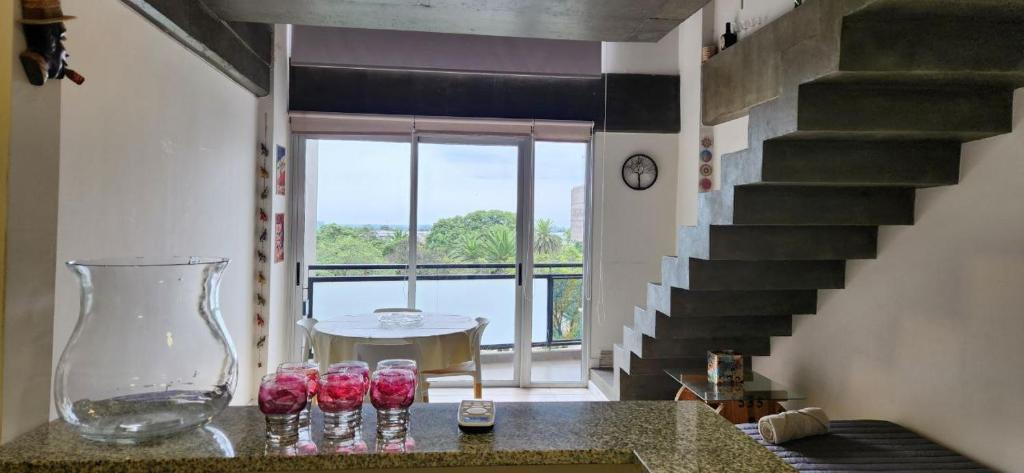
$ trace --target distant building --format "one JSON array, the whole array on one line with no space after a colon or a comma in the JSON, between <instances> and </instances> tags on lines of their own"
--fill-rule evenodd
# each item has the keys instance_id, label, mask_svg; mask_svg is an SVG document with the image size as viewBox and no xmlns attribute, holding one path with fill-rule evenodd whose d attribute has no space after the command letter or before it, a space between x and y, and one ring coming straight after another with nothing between
<instances>
[{"instance_id":1,"label":"distant building","mask_svg":"<svg viewBox=\"0 0 1024 473\"><path fill-rule=\"evenodd\" d=\"M580 185L572 188L571 193L571 214L570 237L572 241L579 242L583 242L585 233L585 186Z\"/></svg>"}]
</instances>

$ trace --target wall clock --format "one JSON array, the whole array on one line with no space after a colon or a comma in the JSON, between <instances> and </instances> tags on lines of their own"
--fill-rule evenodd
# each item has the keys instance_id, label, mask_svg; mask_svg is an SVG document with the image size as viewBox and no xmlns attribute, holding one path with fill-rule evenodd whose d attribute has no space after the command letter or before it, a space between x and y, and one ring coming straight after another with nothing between
<instances>
[{"instance_id":1,"label":"wall clock","mask_svg":"<svg viewBox=\"0 0 1024 473\"><path fill-rule=\"evenodd\" d=\"M642 154L635 154L626 159L623 164L621 173L623 180L627 186L635 190L644 190L653 186L657 179L658 175L658 167L654 160L649 156Z\"/></svg>"}]
</instances>

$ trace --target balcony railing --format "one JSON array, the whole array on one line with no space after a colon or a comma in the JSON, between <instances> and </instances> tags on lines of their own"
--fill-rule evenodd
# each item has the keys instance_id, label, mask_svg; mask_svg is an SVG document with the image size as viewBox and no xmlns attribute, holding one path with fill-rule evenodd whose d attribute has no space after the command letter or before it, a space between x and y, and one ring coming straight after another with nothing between
<instances>
[{"instance_id":1,"label":"balcony railing","mask_svg":"<svg viewBox=\"0 0 1024 473\"><path fill-rule=\"evenodd\" d=\"M535 263L534 268L534 300L546 300L546 309L542 308L546 325L543 340L537 340L535 331L532 343L533 347L544 347L580 345L580 338L562 336L555 326L556 319L576 323L576 327L581 327L579 319L582 313L582 263ZM308 279L306 312L308 316L316 315L314 304L316 291L328 290L329 285L341 283L350 284L362 284L375 283L379 286L388 282L408 281L409 264L318 264L309 266L310 275ZM516 280L515 263L455 263L451 264L416 264L416 281L485 281ZM492 318L491 337L485 332L484 349L505 349L514 347L512 341L495 340L493 331L500 328ZM578 310L556 313L556 294L560 295L562 302L577 300L574 306ZM379 301L378 306L395 305ZM491 343L486 343L488 337L493 339ZM537 295L539 289L546 292ZM468 293L463 297L473 297Z\"/></svg>"}]
</instances>

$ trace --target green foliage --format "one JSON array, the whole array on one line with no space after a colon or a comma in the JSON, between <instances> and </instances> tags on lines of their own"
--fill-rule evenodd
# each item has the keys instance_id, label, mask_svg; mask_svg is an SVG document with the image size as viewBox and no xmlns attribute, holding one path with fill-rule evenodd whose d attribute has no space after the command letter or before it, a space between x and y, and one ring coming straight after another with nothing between
<instances>
[{"instance_id":1,"label":"green foliage","mask_svg":"<svg viewBox=\"0 0 1024 473\"><path fill-rule=\"evenodd\" d=\"M318 262L328 264L381 263L387 262L384 256L382 243L375 235L372 229L368 227L359 228L347 227L336 224L327 224L322 226L317 230L316 253Z\"/></svg>"},{"instance_id":2,"label":"green foliage","mask_svg":"<svg viewBox=\"0 0 1024 473\"><path fill-rule=\"evenodd\" d=\"M466 248L461 247L468 242L476 241L483 243L482 238L492 227L502 227L511 230L514 236L516 220L515 213L501 210L480 210L464 215L440 219L434 224L425 240L425 248L434 254L442 255L444 261L478 262L477 254L471 253L474 257L470 259L463 259L456 257L460 253L465 253ZM420 259L424 261L439 262L439 260Z\"/></svg>"},{"instance_id":3,"label":"green foliage","mask_svg":"<svg viewBox=\"0 0 1024 473\"><path fill-rule=\"evenodd\" d=\"M540 219L535 226L535 241L534 243L535 251L539 253L553 253L557 252L561 249L563 241L561 237L555 234L553 228L553 222L548 219Z\"/></svg>"},{"instance_id":4,"label":"green foliage","mask_svg":"<svg viewBox=\"0 0 1024 473\"><path fill-rule=\"evenodd\" d=\"M582 279L555 279L551 296L553 298L552 325L553 333L551 337L555 340L581 339L582 303Z\"/></svg>"},{"instance_id":5,"label":"green foliage","mask_svg":"<svg viewBox=\"0 0 1024 473\"><path fill-rule=\"evenodd\" d=\"M480 238L480 244L481 254L483 262L504 263L510 263L514 261L516 256L516 245L514 229L504 226L492 226L483 233Z\"/></svg>"},{"instance_id":6,"label":"green foliage","mask_svg":"<svg viewBox=\"0 0 1024 473\"><path fill-rule=\"evenodd\" d=\"M496 210L484 210L438 220L427 235L416 244L420 263L513 263L516 257L516 215L512 212ZM409 232L384 228L346 226L330 223L317 228L316 255L317 262L323 264L408 264ZM554 279L552 297L553 312L552 316L553 338L557 340L577 339L581 337L582 303L582 280L573 278ZM558 232L551 220L541 219L536 222L534 240L534 258L536 263L578 263L583 261L582 244L571 240L569 231ZM580 274L580 268L537 268L534 274ZM464 274L466 270L428 269L420 269L421 274ZM405 270L366 270L358 274L405 274ZM513 274L511 269L471 270L472 272L493 274ZM334 270L319 273L333 275L355 275L352 270Z\"/></svg>"}]
</instances>

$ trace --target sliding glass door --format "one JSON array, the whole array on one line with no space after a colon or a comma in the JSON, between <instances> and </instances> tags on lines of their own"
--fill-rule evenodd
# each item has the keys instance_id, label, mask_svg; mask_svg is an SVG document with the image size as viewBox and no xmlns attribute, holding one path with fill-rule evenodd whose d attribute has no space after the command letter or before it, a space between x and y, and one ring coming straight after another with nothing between
<instances>
[{"instance_id":1,"label":"sliding glass door","mask_svg":"<svg viewBox=\"0 0 1024 473\"><path fill-rule=\"evenodd\" d=\"M387 307L414 307L424 311L484 317L490 321L482 340L483 379L489 386L584 385L586 378L584 274L586 232L588 143L534 142L530 136L486 136L414 134L410 137L305 139L308 190L316 199L307 198L306 220L315 222L315 254L309 268L307 312L320 320ZM468 385L470 379L444 378L431 386Z\"/></svg>"},{"instance_id":2,"label":"sliding glass door","mask_svg":"<svg viewBox=\"0 0 1024 473\"><path fill-rule=\"evenodd\" d=\"M489 322L482 339L485 361L482 370L484 380L493 384L519 385L516 355L519 346L521 310L517 303L523 297L517 283L522 209L519 177L524 159L528 154L529 142L523 138L428 136L417 138L416 165L416 224L424 233L416 250L415 285L415 306L427 312L453 313L487 318Z\"/></svg>"}]
</instances>

